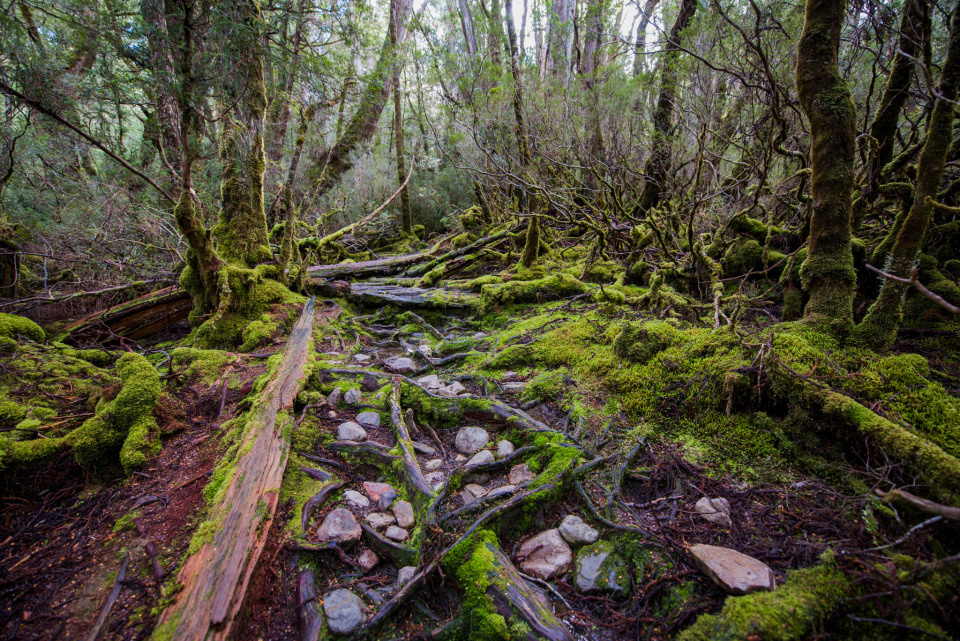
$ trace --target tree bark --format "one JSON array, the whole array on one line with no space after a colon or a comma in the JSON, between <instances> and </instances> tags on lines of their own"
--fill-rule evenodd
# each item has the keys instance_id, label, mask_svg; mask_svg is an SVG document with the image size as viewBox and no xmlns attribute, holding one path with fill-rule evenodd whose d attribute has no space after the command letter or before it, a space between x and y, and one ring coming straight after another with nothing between
<instances>
[{"instance_id":1,"label":"tree bark","mask_svg":"<svg viewBox=\"0 0 960 641\"><path fill-rule=\"evenodd\" d=\"M811 218L808 256L801 269L802 284L809 296L804 317L805 322L828 325L834 332L845 333L852 326L852 307L856 277L851 246L851 216L854 179L856 113L849 89L839 70L838 53L846 5L845 0L808 0L803 31L799 43L796 73L796 85L802 108L810 122L813 213Z\"/></svg>"},{"instance_id":2,"label":"tree bark","mask_svg":"<svg viewBox=\"0 0 960 641\"><path fill-rule=\"evenodd\" d=\"M934 208L934 201L939 191L948 154L953 139L955 108L960 88L960 10L955 8L952 17L949 43L946 60L942 68L938 94L931 118L926 140L917 165L917 182L914 192L913 204L902 226L891 251L885 271L904 278L908 277L926 236ZM878 298L854 333L854 339L878 351L889 349L895 340L902 310L902 303L910 285L888 278L884 283Z\"/></svg>"},{"instance_id":3,"label":"tree bark","mask_svg":"<svg viewBox=\"0 0 960 641\"><path fill-rule=\"evenodd\" d=\"M638 76L645 70L645 55L646 33L649 22L653 12L660 0L648 0L640 12L641 16L637 31L633 72L634 77Z\"/></svg>"},{"instance_id":4,"label":"tree bark","mask_svg":"<svg viewBox=\"0 0 960 641\"><path fill-rule=\"evenodd\" d=\"M396 37L399 21L402 17L398 11L398 0L392 0L391 5L391 13L389 30L395 57L393 73L394 121L394 126L396 145L396 158L398 178L398 183L402 185L399 204L401 234L408 237L412 235L412 221L408 188L405 181L407 174L405 166L404 149L403 118L402 102L400 48Z\"/></svg>"}]
</instances>

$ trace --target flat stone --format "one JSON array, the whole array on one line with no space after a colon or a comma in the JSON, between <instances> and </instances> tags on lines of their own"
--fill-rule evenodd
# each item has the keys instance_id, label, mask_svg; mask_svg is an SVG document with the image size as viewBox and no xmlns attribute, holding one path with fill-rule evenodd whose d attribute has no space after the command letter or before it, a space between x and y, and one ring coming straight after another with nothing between
<instances>
[{"instance_id":1,"label":"flat stone","mask_svg":"<svg viewBox=\"0 0 960 641\"><path fill-rule=\"evenodd\" d=\"M361 582L357 585L364 590L364 597L374 605L379 606L384 604L387 600L377 590L370 588Z\"/></svg>"},{"instance_id":2,"label":"flat stone","mask_svg":"<svg viewBox=\"0 0 960 641\"><path fill-rule=\"evenodd\" d=\"M448 387L442 387L437 389L434 393L438 396L445 398L454 398L458 395Z\"/></svg>"},{"instance_id":3,"label":"flat stone","mask_svg":"<svg viewBox=\"0 0 960 641\"><path fill-rule=\"evenodd\" d=\"M423 469L430 471L438 470L443 464L443 459L432 459L425 462L423 466Z\"/></svg>"},{"instance_id":4,"label":"flat stone","mask_svg":"<svg viewBox=\"0 0 960 641\"><path fill-rule=\"evenodd\" d=\"M407 539L409 535L407 530L396 526L391 526L387 528L385 533L385 537L392 540L397 541L403 541Z\"/></svg>"},{"instance_id":5,"label":"flat stone","mask_svg":"<svg viewBox=\"0 0 960 641\"><path fill-rule=\"evenodd\" d=\"M445 475L441 472L430 472L432 473L425 474L424 477L427 482L433 486L434 485L439 483L442 484L445 480Z\"/></svg>"},{"instance_id":6,"label":"flat stone","mask_svg":"<svg viewBox=\"0 0 960 641\"><path fill-rule=\"evenodd\" d=\"M474 497L479 498L485 496L488 492L488 490L482 486L475 484L468 484L463 489L471 493Z\"/></svg>"},{"instance_id":7,"label":"flat stone","mask_svg":"<svg viewBox=\"0 0 960 641\"><path fill-rule=\"evenodd\" d=\"M391 488L382 492L378 500L378 507L382 510L387 510L393 505L398 495L395 489Z\"/></svg>"},{"instance_id":8,"label":"flat stone","mask_svg":"<svg viewBox=\"0 0 960 641\"><path fill-rule=\"evenodd\" d=\"M517 378L518 376L517 372L513 371L504 371L502 378L503 381L511 381Z\"/></svg>"},{"instance_id":9,"label":"flat stone","mask_svg":"<svg viewBox=\"0 0 960 641\"><path fill-rule=\"evenodd\" d=\"M379 413L371 411L366 411L356 415L356 422L362 426L368 428L375 428L380 426L380 417Z\"/></svg>"},{"instance_id":10,"label":"flat stone","mask_svg":"<svg viewBox=\"0 0 960 641\"><path fill-rule=\"evenodd\" d=\"M393 515L379 512L375 512L366 516L365 518L368 524L376 530L379 530L390 526L396 523L396 519Z\"/></svg>"},{"instance_id":11,"label":"flat stone","mask_svg":"<svg viewBox=\"0 0 960 641\"><path fill-rule=\"evenodd\" d=\"M496 457L500 459L505 458L510 455L514 453L515 449L514 445L510 441L504 440L500 440L497 445L497 450Z\"/></svg>"},{"instance_id":12,"label":"flat stone","mask_svg":"<svg viewBox=\"0 0 960 641\"><path fill-rule=\"evenodd\" d=\"M436 374L431 374L417 379L417 383L424 388L428 390L434 390L443 387L443 383Z\"/></svg>"},{"instance_id":13,"label":"flat stone","mask_svg":"<svg viewBox=\"0 0 960 641\"><path fill-rule=\"evenodd\" d=\"M436 492L438 493L444 489L445 484L444 482L440 482L432 485L432 489Z\"/></svg>"},{"instance_id":14,"label":"flat stone","mask_svg":"<svg viewBox=\"0 0 960 641\"><path fill-rule=\"evenodd\" d=\"M327 398L327 405L331 408L335 408L339 405L342 398L342 391L340 387L335 387L332 391Z\"/></svg>"},{"instance_id":15,"label":"flat stone","mask_svg":"<svg viewBox=\"0 0 960 641\"><path fill-rule=\"evenodd\" d=\"M487 334L483 332L478 332L473 335L473 338L479 340L487 337Z\"/></svg>"},{"instance_id":16,"label":"flat stone","mask_svg":"<svg viewBox=\"0 0 960 641\"><path fill-rule=\"evenodd\" d=\"M505 485L492 489L486 496L486 498L497 498L503 496L509 495L515 493L517 489L517 485Z\"/></svg>"},{"instance_id":17,"label":"flat stone","mask_svg":"<svg viewBox=\"0 0 960 641\"><path fill-rule=\"evenodd\" d=\"M490 439L487 431L479 427L463 427L457 433L455 439L455 446L458 452L464 455L471 455L485 447L489 442Z\"/></svg>"},{"instance_id":18,"label":"flat stone","mask_svg":"<svg viewBox=\"0 0 960 641\"><path fill-rule=\"evenodd\" d=\"M337 431L337 439L343 441L352 441L359 442L367 440L367 433L361 426L354 422L348 421L338 426Z\"/></svg>"},{"instance_id":19,"label":"flat stone","mask_svg":"<svg viewBox=\"0 0 960 641\"><path fill-rule=\"evenodd\" d=\"M368 573L375 567L379 560L376 554L371 549L365 549L357 558L358 565L364 573Z\"/></svg>"},{"instance_id":20,"label":"flat stone","mask_svg":"<svg viewBox=\"0 0 960 641\"><path fill-rule=\"evenodd\" d=\"M728 548L699 544L691 547L690 552L700 570L731 595L741 595L759 591L770 591L776 588L776 580L773 570L761 561Z\"/></svg>"},{"instance_id":21,"label":"flat stone","mask_svg":"<svg viewBox=\"0 0 960 641\"><path fill-rule=\"evenodd\" d=\"M393 513L396 518L397 524L402 528L408 529L413 527L415 523L415 514L411 503L404 500L396 502L393 507Z\"/></svg>"},{"instance_id":22,"label":"flat stone","mask_svg":"<svg viewBox=\"0 0 960 641\"><path fill-rule=\"evenodd\" d=\"M474 455L466 464L468 466L474 466L492 463L495 461L494 457L491 451L487 450L481 450Z\"/></svg>"},{"instance_id":23,"label":"flat stone","mask_svg":"<svg viewBox=\"0 0 960 641\"><path fill-rule=\"evenodd\" d=\"M716 498L703 497L696 503L695 508L702 518L708 521L724 527L731 527L732 523L730 515L730 508L729 501L725 498L720 497Z\"/></svg>"},{"instance_id":24,"label":"flat stone","mask_svg":"<svg viewBox=\"0 0 960 641\"><path fill-rule=\"evenodd\" d=\"M372 361L371 355L358 353L354 356L354 360L358 363L362 364L366 364Z\"/></svg>"},{"instance_id":25,"label":"flat stone","mask_svg":"<svg viewBox=\"0 0 960 641\"><path fill-rule=\"evenodd\" d=\"M432 348L427 344L422 344L418 346L416 351L425 357L430 358L433 354Z\"/></svg>"},{"instance_id":26,"label":"flat stone","mask_svg":"<svg viewBox=\"0 0 960 641\"><path fill-rule=\"evenodd\" d=\"M353 388L354 389L347 390L344 394L344 402L348 405L355 405L361 402L362 398L362 394L359 389Z\"/></svg>"},{"instance_id":27,"label":"flat stone","mask_svg":"<svg viewBox=\"0 0 960 641\"><path fill-rule=\"evenodd\" d=\"M379 501L380 495L387 490L392 490L393 488L389 485L384 483L370 482L364 482L363 485L364 490L369 498L373 501Z\"/></svg>"},{"instance_id":28,"label":"flat stone","mask_svg":"<svg viewBox=\"0 0 960 641\"><path fill-rule=\"evenodd\" d=\"M520 382L504 382L501 386L506 394L513 395L519 395L524 391L526 387L526 383Z\"/></svg>"},{"instance_id":29,"label":"flat stone","mask_svg":"<svg viewBox=\"0 0 960 641\"><path fill-rule=\"evenodd\" d=\"M417 370L418 368L415 362L411 358L394 356L386 359L383 363L385 369L394 373L405 374L411 373Z\"/></svg>"},{"instance_id":30,"label":"flat stone","mask_svg":"<svg viewBox=\"0 0 960 641\"><path fill-rule=\"evenodd\" d=\"M338 508L327 514L317 531L317 537L321 542L335 541L348 547L361 539L362 531L353 514L348 509Z\"/></svg>"},{"instance_id":31,"label":"flat stone","mask_svg":"<svg viewBox=\"0 0 960 641\"><path fill-rule=\"evenodd\" d=\"M517 555L517 559L521 570L525 573L547 581L554 576L561 576L570 568L573 558L571 549L561 536L558 529L551 529L534 536L523 543Z\"/></svg>"},{"instance_id":32,"label":"flat stone","mask_svg":"<svg viewBox=\"0 0 960 641\"><path fill-rule=\"evenodd\" d=\"M520 464L512 467L509 473L509 480L510 484L517 485L533 480L534 476L533 472L530 469L527 464Z\"/></svg>"},{"instance_id":33,"label":"flat stone","mask_svg":"<svg viewBox=\"0 0 960 641\"><path fill-rule=\"evenodd\" d=\"M413 441L413 448L416 453L428 456L432 456L436 454L437 450L433 447L427 444L416 441Z\"/></svg>"},{"instance_id":34,"label":"flat stone","mask_svg":"<svg viewBox=\"0 0 960 641\"><path fill-rule=\"evenodd\" d=\"M447 386L447 390L451 392L455 395L458 395L466 391L466 387L459 382L455 381Z\"/></svg>"},{"instance_id":35,"label":"flat stone","mask_svg":"<svg viewBox=\"0 0 960 641\"><path fill-rule=\"evenodd\" d=\"M466 489L465 489L460 492L460 497L464 504L467 505L473 503L479 499Z\"/></svg>"},{"instance_id":36,"label":"flat stone","mask_svg":"<svg viewBox=\"0 0 960 641\"><path fill-rule=\"evenodd\" d=\"M363 610L363 602L355 595L346 589L338 589L324 595L323 600L324 611L330 630L336 634L346 636L352 634L366 622L366 616Z\"/></svg>"},{"instance_id":37,"label":"flat stone","mask_svg":"<svg viewBox=\"0 0 960 641\"><path fill-rule=\"evenodd\" d=\"M362 494L353 490L346 490L343 494L343 498L346 503L354 507L363 509L370 507L370 502L368 498Z\"/></svg>"},{"instance_id":38,"label":"flat stone","mask_svg":"<svg viewBox=\"0 0 960 641\"><path fill-rule=\"evenodd\" d=\"M456 454L454 457L455 462L461 464L467 461L467 457L461 454Z\"/></svg>"},{"instance_id":39,"label":"flat stone","mask_svg":"<svg viewBox=\"0 0 960 641\"><path fill-rule=\"evenodd\" d=\"M599 532L595 529L585 523L580 517L573 515L569 515L564 518L559 527L560 534L571 545L576 546L595 543L599 538Z\"/></svg>"},{"instance_id":40,"label":"flat stone","mask_svg":"<svg viewBox=\"0 0 960 641\"><path fill-rule=\"evenodd\" d=\"M417 568L412 566L407 566L399 569L397 577L396 589L399 590L403 588L417 573Z\"/></svg>"},{"instance_id":41,"label":"flat stone","mask_svg":"<svg viewBox=\"0 0 960 641\"><path fill-rule=\"evenodd\" d=\"M580 592L606 592L618 596L626 596L630 588L630 579L627 566L620 556L615 553L614 547L610 542L602 541L585 547L578 552L575 564L575 575L574 584Z\"/></svg>"}]
</instances>

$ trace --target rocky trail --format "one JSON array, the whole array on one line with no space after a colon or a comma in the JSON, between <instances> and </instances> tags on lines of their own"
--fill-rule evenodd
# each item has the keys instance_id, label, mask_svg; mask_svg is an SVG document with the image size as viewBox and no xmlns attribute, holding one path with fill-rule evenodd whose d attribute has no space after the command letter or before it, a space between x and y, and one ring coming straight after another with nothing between
<instances>
[{"instance_id":1,"label":"rocky trail","mask_svg":"<svg viewBox=\"0 0 960 641\"><path fill-rule=\"evenodd\" d=\"M385 278L367 265L373 279L341 286L328 279L315 285L339 296L272 310L273 328L247 353L196 349L172 343L137 345L156 365L163 388L153 411L161 444L124 482L78 467L70 451L54 452L47 467L10 470L3 483L0 628L8 639L319 639L335 637L390 639L521 639L814 638L826 623L851 626L850 594L896 594L875 604L873 620L894 619L900 598L931 589L882 554L883 544L931 562L936 556L924 538L910 536L918 519L904 519L878 539L876 495L851 491L850 477L874 469L870 452L847 438L840 454L818 451L819 463L788 461L762 449L721 464L716 452L734 452L723 433L701 437L713 450L665 426L694 418L711 379L686 374L676 385L648 378L659 415L631 421L623 385L597 378L588 367L550 365L545 353L575 354L587 336L597 341L592 359L618 347L598 337L632 321L581 290L569 293L545 276L536 295L497 320L479 315L477 305L490 303L491 290L417 288ZM54 373L31 376L17 371L41 345L27 343L3 371L26 381L15 393L23 404L37 390L67 407L82 396L64 380L44 390ZM86 363L82 376L94 378L93 351L56 343L57 359ZM753 367L724 361L722 372L739 369L755 377L746 395L773 393ZM716 420L743 409L727 383ZM957 598L937 594L944 622L956 621ZM655 343L662 325L649 325L635 346ZM673 344L707 353L693 334ZM949 516L929 525L949 534ZM682 366L665 355L661 365L672 372ZM900 472L883 472L897 485ZM118 309L100 318L121 318Z\"/></svg>"}]
</instances>

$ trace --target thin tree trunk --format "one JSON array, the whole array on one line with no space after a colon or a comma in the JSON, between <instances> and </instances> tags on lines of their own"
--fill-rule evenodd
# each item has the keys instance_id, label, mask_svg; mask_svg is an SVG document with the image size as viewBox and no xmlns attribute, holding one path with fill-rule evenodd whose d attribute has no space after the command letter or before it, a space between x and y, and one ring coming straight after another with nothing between
<instances>
[{"instance_id":1,"label":"thin tree trunk","mask_svg":"<svg viewBox=\"0 0 960 641\"><path fill-rule=\"evenodd\" d=\"M646 4L640 12L641 16L639 25L637 29L633 74L635 77L640 75L645 69L645 55L646 33L652 14L660 0L647 0Z\"/></svg>"},{"instance_id":2,"label":"thin tree trunk","mask_svg":"<svg viewBox=\"0 0 960 641\"><path fill-rule=\"evenodd\" d=\"M468 54L473 57L477 52L477 45L475 32L473 23L473 19L468 0L458 0L460 19Z\"/></svg>"},{"instance_id":3,"label":"thin tree trunk","mask_svg":"<svg viewBox=\"0 0 960 641\"><path fill-rule=\"evenodd\" d=\"M952 16L949 45L946 60L942 69L938 94L931 118L926 140L917 165L917 179L912 206L891 249L886 271L897 276L908 277L926 236L934 208L934 200L939 192L948 153L953 139L955 107L960 87L960 10L955 8ZM879 296L860 325L855 329L854 338L877 351L889 349L895 340L902 310L903 300L910 285L888 278L884 283Z\"/></svg>"},{"instance_id":4,"label":"thin tree trunk","mask_svg":"<svg viewBox=\"0 0 960 641\"><path fill-rule=\"evenodd\" d=\"M394 65L393 77L394 91L394 124L396 144L396 157L398 176L398 182L401 186L400 201L400 221L401 233L405 236L412 236L412 222L408 189L406 182L407 173L405 168L402 99L400 51L396 36L398 21L402 18L397 10L397 0L392 0L391 5L391 13L389 29L396 59Z\"/></svg>"}]
</instances>

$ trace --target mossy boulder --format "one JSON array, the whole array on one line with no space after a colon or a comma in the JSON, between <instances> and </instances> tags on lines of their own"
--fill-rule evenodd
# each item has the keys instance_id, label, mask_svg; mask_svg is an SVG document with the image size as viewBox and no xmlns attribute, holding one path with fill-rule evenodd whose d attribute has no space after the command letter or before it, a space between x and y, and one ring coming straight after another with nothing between
<instances>
[{"instance_id":1,"label":"mossy boulder","mask_svg":"<svg viewBox=\"0 0 960 641\"><path fill-rule=\"evenodd\" d=\"M0 338L5 338L15 342L20 336L36 342L43 342L46 337L44 331L36 323L29 319L16 315L4 313L0 313Z\"/></svg>"},{"instance_id":2,"label":"mossy boulder","mask_svg":"<svg viewBox=\"0 0 960 641\"><path fill-rule=\"evenodd\" d=\"M574 584L579 591L586 593L608 593L618 597L626 596L630 591L630 575L625 562L617 553L613 544L607 541L598 541L579 550L576 556L574 567Z\"/></svg>"},{"instance_id":3,"label":"mossy boulder","mask_svg":"<svg viewBox=\"0 0 960 641\"><path fill-rule=\"evenodd\" d=\"M625 322L622 327L613 344L614 353L620 358L641 364L648 362L652 357L673 345L682 338L682 332L672 324L661 321L648 321L643 323L637 323Z\"/></svg>"}]
</instances>

